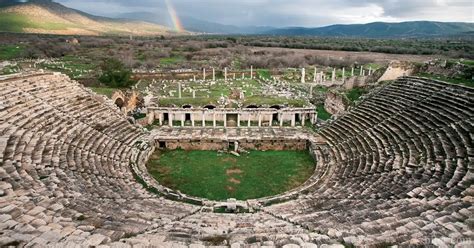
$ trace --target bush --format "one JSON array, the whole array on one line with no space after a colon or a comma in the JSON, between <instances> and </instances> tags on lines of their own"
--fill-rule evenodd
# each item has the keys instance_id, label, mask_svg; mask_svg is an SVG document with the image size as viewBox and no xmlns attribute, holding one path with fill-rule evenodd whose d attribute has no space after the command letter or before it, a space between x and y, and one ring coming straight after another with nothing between
<instances>
[{"instance_id":1,"label":"bush","mask_svg":"<svg viewBox=\"0 0 474 248\"><path fill-rule=\"evenodd\" d=\"M99 79L100 82L110 87L122 88L126 88L131 86L135 84L135 81L131 79L132 72L130 68L126 67L122 62L113 58L111 58L104 61L101 66L102 73Z\"/></svg>"}]
</instances>

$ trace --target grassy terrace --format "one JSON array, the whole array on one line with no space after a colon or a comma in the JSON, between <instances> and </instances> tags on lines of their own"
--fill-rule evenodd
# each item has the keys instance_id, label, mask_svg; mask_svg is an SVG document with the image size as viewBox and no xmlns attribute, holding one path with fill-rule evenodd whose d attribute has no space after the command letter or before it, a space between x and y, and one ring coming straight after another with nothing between
<instances>
[{"instance_id":1,"label":"grassy terrace","mask_svg":"<svg viewBox=\"0 0 474 248\"><path fill-rule=\"evenodd\" d=\"M107 97L111 98L114 92L115 91L120 89L115 88L103 87L89 87L91 90L98 94L107 96Z\"/></svg>"},{"instance_id":2,"label":"grassy terrace","mask_svg":"<svg viewBox=\"0 0 474 248\"><path fill-rule=\"evenodd\" d=\"M202 197L213 200L224 200L230 198L234 198L242 200L257 198L278 194L299 186L312 175L314 167L314 161L307 151L252 151L239 157L228 154L219 154L215 151L192 151L175 150L171 151L157 151L148 162L147 167L150 174L162 184L170 188L175 189L192 196Z\"/></svg>"},{"instance_id":3,"label":"grassy terrace","mask_svg":"<svg viewBox=\"0 0 474 248\"><path fill-rule=\"evenodd\" d=\"M13 59L20 55L24 50L24 46L20 45L0 45L0 60L8 60Z\"/></svg>"},{"instance_id":4,"label":"grassy terrace","mask_svg":"<svg viewBox=\"0 0 474 248\"><path fill-rule=\"evenodd\" d=\"M305 106L306 101L299 99L290 99L274 97L274 98L255 96L244 99L246 100L243 103L244 107L248 105L270 105L283 104L287 104L293 107L301 107ZM204 106L208 104L217 105L218 98L161 98L159 101L160 106L166 107L170 107L174 105L178 107L188 104L195 106ZM236 106L230 106L233 107L238 107Z\"/></svg>"},{"instance_id":5,"label":"grassy terrace","mask_svg":"<svg viewBox=\"0 0 474 248\"><path fill-rule=\"evenodd\" d=\"M236 80L225 82L222 80L218 80L214 85L203 85L200 83L189 81L182 85L182 98L178 98L178 85L168 85L167 90L157 89L156 95L169 96L169 90L175 90L173 97L160 98L159 102L160 106L168 107L173 106L177 106L179 107L186 104L190 104L194 106L204 106L208 104L217 105L218 99L223 95L228 97L231 93L232 89L241 89L245 91L245 95L244 106L251 105L264 105L287 104L294 107L302 107L306 105L306 101L302 99L288 99L281 97L272 97L262 96L262 87L258 81L249 79L247 80ZM196 98L192 98L192 91L188 90L184 88L196 90ZM139 89L146 87L147 83L140 83ZM261 73L267 73L263 69ZM234 108L238 106L230 106Z\"/></svg>"},{"instance_id":6,"label":"grassy terrace","mask_svg":"<svg viewBox=\"0 0 474 248\"><path fill-rule=\"evenodd\" d=\"M356 87L346 92L346 94L347 98L352 102L353 102L359 99L362 95L367 93L367 90L362 88Z\"/></svg>"},{"instance_id":7,"label":"grassy terrace","mask_svg":"<svg viewBox=\"0 0 474 248\"><path fill-rule=\"evenodd\" d=\"M439 80L453 84L458 84L470 87L474 87L474 80L470 79L458 78L452 78L439 75L435 75L426 73L420 73L416 76L424 77L432 79Z\"/></svg>"},{"instance_id":8,"label":"grassy terrace","mask_svg":"<svg viewBox=\"0 0 474 248\"><path fill-rule=\"evenodd\" d=\"M323 104L319 105L317 107L318 118L322 120L327 120L331 118L331 114L326 111Z\"/></svg>"},{"instance_id":9,"label":"grassy terrace","mask_svg":"<svg viewBox=\"0 0 474 248\"><path fill-rule=\"evenodd\" d=\"M59 64L43 64L42 66L43 68L64 73L74 79L80 78L84 76L89 75L94 71L97 70L98 65L97 62L92 61L79 56L74 56L65 56L60 58L59 63L64 64L64 68Z\"/></svg>"}]
</instances>

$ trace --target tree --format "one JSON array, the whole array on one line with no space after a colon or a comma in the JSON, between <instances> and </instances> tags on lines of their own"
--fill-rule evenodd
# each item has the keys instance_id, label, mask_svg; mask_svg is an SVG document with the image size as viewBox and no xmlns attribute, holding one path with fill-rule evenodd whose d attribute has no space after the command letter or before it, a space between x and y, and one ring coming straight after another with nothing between
<instances>
[{"instance_id":1,"label":"tree","mask_svg":"<svg viewBox=\"0 0 474 248\"><path fill-rule=\"evenodd\" d=\"M122 62L118 60L113 58L109 58L104 61L101 66L102 73L99 78L100 82L110 87L122 88L126 88L131 86L135 84L135 81L131 79L132 72L130 68L126 67Z\"/></svg>"}]
</instances>

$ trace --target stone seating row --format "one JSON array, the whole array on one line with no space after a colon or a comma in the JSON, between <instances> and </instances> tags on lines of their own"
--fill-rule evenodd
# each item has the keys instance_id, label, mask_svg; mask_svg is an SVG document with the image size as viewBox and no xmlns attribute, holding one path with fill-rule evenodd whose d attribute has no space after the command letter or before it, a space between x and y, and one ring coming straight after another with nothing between
<instances>
[{"instance_id":1,"label":"stone seating row","mask_svg":"<svg viewBox=\"0 0 474 248\"><path fill-rule=\"evenodd\" d=\"M404 245L426 245L422 237L442 237L442 244L453 245L463 238L472 237L473 231L466 222L474 213L473 203L474 189L474 156L473 151L474 127L474 91L468 88L425 79L406 77L398 80L384 87L376 94L372 94L349 112L323 128L320 134L328 140L331 150L328 163L333 163L328 168L326 179L315 185L307 195L296 200L265 208L272 214L323 233L332 238L341 238L347 242L359 245L376 245L382 242L390 242Z\"/></svg>"}]
</instances>

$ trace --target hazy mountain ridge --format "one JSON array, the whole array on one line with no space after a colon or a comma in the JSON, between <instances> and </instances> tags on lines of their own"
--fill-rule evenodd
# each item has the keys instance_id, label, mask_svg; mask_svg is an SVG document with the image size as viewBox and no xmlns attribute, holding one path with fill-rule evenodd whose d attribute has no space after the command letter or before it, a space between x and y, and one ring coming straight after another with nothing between
<instances>
[{"instance_id":1,"label":"hazy mountain ridge","mask_svg":"<svg viewBox=\"0 0 474 248\"><path fill-rule=\"evenodd\" d=\"M245 27L221 24L187 16L180 16L181 21L185 29L194 32L221 34L246 34L257 35L261 34L265 35L314 36L353 37L382 38L426 37L427 36L443 36L464 34L474 31L474 23L448 22L420 21L394 23L378 22L363 24L350 24L346 25L340 24L314 28L302 27L285 27L281 28L273 27L245 26ZM130 19L141 20L156 23L165 26L171 27L167 11L163 11L157 13L145 12L134 12L117 15L117 17Z\"/></svg>"},{"instance_id":2,"label":"hazy mountain ridge","mask_svg":"<svg viewBox=\"0 0 474 248\"><path fill-rule=\"evenodd\" d=\"M172 34L168 28L155 24L145 22L110 18L91 15L87 13L66 7L58 3L47 0L36 0L23 3L12 1L4 1L0 2L0 31L13 32L38 33L63 34L96 35L153 35Z\"/></svg>"},{"instance_id":3,"label":"hazy mountain ridge","mask_svg":"<svg viewBox=\"0 0 474 248\"><path fill-rule=\"evenodd\" d=\"M412 22L391 23L381 22L377 22L365 24L333 25L317 28L292 27L275 29L264 32L264 34L275 35L287 35L310 36L326 36L349 37L387 38L421 37L455 35L474 31L474 23L450 22L418 21L414 21Z\"/></svg>"},{"instance_id":4,"label":"hazy mountain ridge","mask_svg":"<svg viewBox=\"0 0 474 248\"><path fill-rule=\"evenodd\" d=\"M275 27L255 26L240 26L221 24L192 17L188 16L180 16L180 20L184 28L189 31L194 32L200 33L219 34L258 34L275 29ZM145 21L173 28L167 12L165 11L160 11L156 13L146 12L136 12L122 13L114 16L118 18L137 20Z\"/></svg>"},{"instance_id":5,"label":"hazy mountain ridge","mask_svg":"<svg viewBox=\"0 0 474 248\"><path fill-rule=\"evenodd\" d=\"M81 11L66 7L50 0L31 0L27 3L23 3L16 0L0 0L0 31L10 32L91 35L157 35L176 34L172 31L174 28L165 9L154 12L134 12L117 14L112 18L92 15ZM281 28L262 26L245 26L227 25L204 20L188 16L180 16L182 24L186 30L197 33L216 34L224 34L301 36L353 37L376 38L399 38L451 36L472 36L474 29L474 23L448 22L419 21L395 23L377 22L365 24L355 24L343 25L339 24L316 28L300 27L287 27Z\"/></svg>"}]
</instances>

